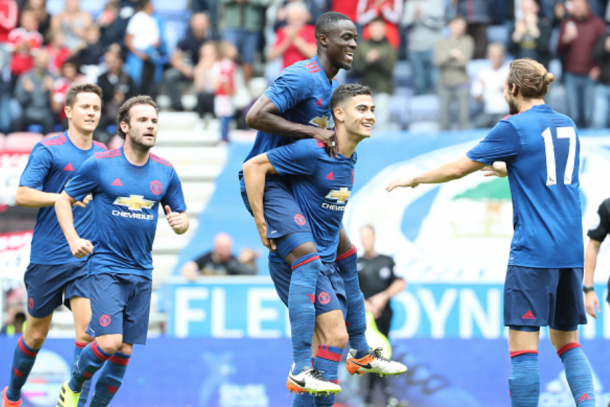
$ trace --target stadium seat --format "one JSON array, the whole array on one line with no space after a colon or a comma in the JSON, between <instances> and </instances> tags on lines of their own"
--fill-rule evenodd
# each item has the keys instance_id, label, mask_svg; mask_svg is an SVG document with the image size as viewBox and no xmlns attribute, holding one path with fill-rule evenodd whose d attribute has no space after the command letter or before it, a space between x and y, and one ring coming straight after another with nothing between
<instances>
[{"instance_id":1,"label":"stadium seat","mask_svg":"<svg viewBox=\"0 0 610 407\"><path fill-rule=\"evenodd\" d=\"M20 132L14 132L6 136L5 142L5 146L4 150L15 153L29 153L36 144L37 143L44 138L42 134L38 133Z\"/></svg>"},{"instance_id":2,"label":"stadium seat","mask_svg":"<svg viewBox=\"0 0 610 407\"><path fill-rule=\"evenodd\" d=\"M497 43L506 44L508 39L509 34L506 26L502 25L492 25L487 27L487 34L489 43Z\"/></svg>"},{"instance_id":3,"label":"stadium seat","mask_svg":"<svg viewBox=\"0 0 610 407\"><path fill-rule=\"evenodd\" d=\"M398 61L393 69L394 87L410 87L412 84L412 72L410 63L407 61Z\"/></svg>"},{"instance_id":4,"label":"stadium seat","mask_svg":"<svg viewBox=\"0 0 610 407\"><path fill-rule=\"evenodd\" d=\"M411 122L432 121L437 121L439 113L439 100L437 95L430 94L432 95L422 95L412 96L410 99L410 115Z\"/></svg>"}]
</instances>

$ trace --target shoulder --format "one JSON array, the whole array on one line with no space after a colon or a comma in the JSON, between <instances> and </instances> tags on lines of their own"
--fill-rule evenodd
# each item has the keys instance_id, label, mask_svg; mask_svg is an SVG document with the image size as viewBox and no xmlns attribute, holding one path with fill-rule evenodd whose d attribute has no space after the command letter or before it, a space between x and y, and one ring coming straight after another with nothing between
<instances>
[{"instance_id":1,"label":"shoulder","mask_svg":"<svg viewBox=\"0 0 610 407\"><path fill-rule=\"evenodd\" d=\"M113 149L115 150L110 150L106 151L98 152L94 154L95 159L99 160L112 158L119 157L123 154L122 153L120 149Z\"/></svg>"},{"instance_id":2,"label":"shoulder","mask_svg":"<svg viewBox=\"0 0 610 407\"><path fill-rule=\"evenodd\" d=\"M173 168L173 165L167 160L156 155L151 153L150 156L151 161L153 161L153 162L169 168Z\"/></svg>"},{"instance_id":3,"label":"shoulder","mask_svg":"<svg viewBox=\"0 0 610 407\"><path fill-rule=\"evenodd\" d=\"M319 63L314 59L310 59L297 62L285 68L282 72L282 76L289 75L298 75L304 80L313 79L313 75L321 70Z\"/></svg>"},{"instance_id":4,"label":"shoulder","mask_svg":"<svg viewBox=\"0 0 610 407\"><path fill-rule=\"evenodd\" d=\"M55 146L59 146L63 145L67 142L67 138L65 133L62 133L62 134L40 141L37 145L48 148L52 148Z\"/></svg>"},{"instance_id":5,"label":"shoulder","mask_svg":"<svg viewBox=\"0 0 610 407\"><path fill-rule=\"evenodd\" d=\"M94 147L95 146L99 148L97 149L102 149L104 151L108 151L108 150L107 146L103 143L99 142L95 140L93 140Z\"/></svg>"}]
</instances>

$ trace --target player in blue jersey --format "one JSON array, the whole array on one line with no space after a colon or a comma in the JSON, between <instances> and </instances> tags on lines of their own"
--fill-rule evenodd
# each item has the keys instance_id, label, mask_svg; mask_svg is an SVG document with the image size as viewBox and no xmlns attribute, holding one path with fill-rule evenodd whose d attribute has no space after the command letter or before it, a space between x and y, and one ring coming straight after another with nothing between
<instances>
[{"instance_id":1,"label":"player in blue jersey","mask_svg":"<svg viewBox=\"0 0 610 407\"><path fill-rule=\"evenodd\" d=\"M538 406L540 390L540 376L538 362L539 331L541 326L548 326L551 340L564 364L568 383L578 407L595 406L591 368L578 342L578 325L586 323L582 289L584 253L581 205L579 195L579 163L580 141L572 119L554 112L543 100L554 77L541 64L529 59L520 59L512 62L505 86L504 95L511 114L497 124L485 138L462 158L416 176L399 178L389 184L388 192L397 187L415 187L422 183L440 183L459 178L486 167L487 175L508 176L513 203L515 229L511 247L504 292L504 324L509 327L509 345L512 363L512 374L509 380L512 405L521 407Z\"/></svg>"},{"instance_id":2,"label":"player in blue jersey","mask_svg":"<svg viewBox=\"0 0 610 407\"><path fill-rule=\"evenodd\" d=\"M317 52L312 59L299 62L285 69L280 76L254 104L247 117L248 125L259 130L255 143L246 160L276 148L292 143L298 138L315 138L333 149L333 155L337 155L338 147L332 125L330 109L330 99L337 85L333 79L340 69L350 70L356 48L357 31L353 22L342 13L331 12L321 15L316 23ZM265 217L257 222L264 222L267 228L269 247L274 250L270 255L270 261L298 264L317 254L310 225L307 218L293 197L288 176L268 175L264 199ZM299 267L293 274L288 298L292 337L294 368L290 374L299 375L310 363L310 353L315 317L314 305L307 299L315 294L316 281L322 269L320 262L309 262L306 267ZM357 254L346 233L341 230L340 235L338 266L345 284L350 312L347 318L351 346L355 351L352 360L366 366L376 354L370 349L365 337L366 324L363 297L359 287L357 272ZM242 197L247 208L251 212L243 178L240 172Z\"/></svg>"},{"instance_id":3,"label":"player in blue jersey","mask_svg":"<svg viewBox=\"0 0 610 407\"><path fill-rule=\"evenodd\" d=\"M21 390L34 364L38 352L47 337L55 309L63 303L71 309L74 317L76 338L73 361L75 363L83 347L93 339L86 333L87 324L91 316L88 288L86 281L86 259L77 259L72 256L59 226L53 206L65 186L84 162L95 153L105 151L107 147L91 139L99 121L102 101L102 91L97 85L83 84L73 86L67 91L65 111L68 119L68 130L62 134L39 142L33 149L21 178L15 199L18 206L39 208L31 246L30 263L26 271L24 279L28 294L28 315L26 329L15 348L9 384L2 392L2 407L16 407L21 405ZM73 211L77 230L90 239L94 228L93 210L88 204L90 197L84 196L81 202L75 202ZM86 401L86 394L83 398L83 406Z\"/></svg>"},{"instance_id":4,"label":"player in blue jersey","mask_svg":"<svg viewBox=\"0 0 610 407\"><path fill-rule=\"evenodd\" d=\"M290 293L293 288L295 271L316 262L321 265L322 271L316 282L315 291L309 302L315 307L314 354L314 367L308 366L299 374L290 373L287 384L289 391L323 394L340 392L337 380L338 363L347 343L348 336L345 326L345 318L350 312L345 285L336 261L343 215L352 190L356 155L355 150L360 141L371 136L372 127L375 121L373 101L368 86L354 85L341 85L333 94L330 105L335 120L338 145L338 157L329 157L324 143L318 140L304 139L267 152L252 158L243 165L244 177L249 199L257 224L264 224L265 213L264 198L269 174L291 177L292 193L304 216L310 223L316 252L307 256L291 266L285 262L269 262L270 273L280 297L286 305L290 306ZM372 351L376 355L367 363L369 372L398 374L407 371L403 364L385 360L378 352ZM313 406L313 398L302 395L295 399L294 407ZM316 406L333 406L334 397L316 399ZM265 245L269 245L266 225L258 230Z\"/></svg>"},{"instance_id":5,"label":"player in blue jersey","mask_svg":"<svg viewBox=\"0 0 610 407\"><path fill-rule=\"evenodd\" d=\"M75 177L65 189L55 206L59 223L74 257L81 258L89 255L88 274L92 315L87 331L96 340L84 348L77 363L72 370L72 378L62 385L58 403L59 407L76 407L78 402L83 383L88 380L104 365L97 380L91 407L107 406L120 386L132 352L133 344L145 344L148 330L153 269L151 252L157 224L159 204L163 204L169 224L176 234L183 234L188 229L189 223L180 181L176 172L169 162L151 153L157 134L157 106L149 96L137 96L126 101L119 110L118 117L119 135L125 139L124 148L97 154L85 162ZM97 234L94 240L84 239L75 228L70 206L88 194L93 193L93 208L96 219Z\"/></svg>"}]
</instances>

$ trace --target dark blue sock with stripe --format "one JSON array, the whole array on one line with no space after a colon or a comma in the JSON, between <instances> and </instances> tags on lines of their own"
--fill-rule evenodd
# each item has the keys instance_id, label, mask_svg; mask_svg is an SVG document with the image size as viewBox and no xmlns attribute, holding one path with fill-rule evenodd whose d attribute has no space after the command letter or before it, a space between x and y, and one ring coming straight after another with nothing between
<instances>
[{"instance_id":1,"label":"dark blue sock with stripe","mask_svg":"<svg viewBox=\"0 0 610 407\"><path fill-rule=\"evenodd\" d=\"M355 357L359 359L365 356L369 350L369 346L365 336L366 328L366 322L364 302L364 297L360 289L358 277L357 264L357 253L356 248L354 245L350 250L337 257L335 261L343 278L347 299L348 310L346 318L346 324L349 337L350 347L357 350Z\"/></svg>"},{"instance_id":2,"label":"dark blue sock with stripe","mask_svg":"<svg viewBox=\"0 0 610 407\"><path fill-rule=\"evenodd\" d=\"M509 379L509 385L511 401L511 406L516 407L538 407L540 394L540 375L538 357L538 351L520 351L511 353L512 373Z\"/></svg>"},{"instance_id":3,"label":"dark blue sock with stripe","mask_svg":"<svg viewBox=\"0 0 610 407\"><path fill-rule=\"evenodd\" d=\"M69 388L74 392L81 392L85 381L90 381L94 375L112 355L106 354L99 346L96 342L92 342L83 349L77 362L73 367L71 379L69 383Z\"/></svg>"},{"instance_id":4,"label":"dark blue sock with stripe","mask_svg":"<svg viewBox=\"0 0 610 407\"><path fill-rule=\"evenodd\" d=\"M291 325L292 341L294 367L293 374L300 374L303 368L310 363L313 334L315 323L315 307L314 307L316 283L319 275L322 269L322 264L318 253L313 253L302 257L293 262L292 267L292 273L289 291L288 303L289 317Z\"/></svg>"},{"instance_id":5,"label":"dark blue sock with stripe","mask_svg":"<svg viewBox=\"0 0 610 407\"><path fill-rule=\"evenodd\" d=\"M131 356L122 353L116 352L103 366L96 382L95 391L90 407L105 407L109 405L121 385L126 372L127 366Z\"/></svg>"},{"instance_id":6,"label":"dark blue sock with stripe","mask_svg":"<svg viewBox=\"0 0 610 407\"><path fill-rule=\"evenodd\" d=\"M73 370L81 354L83 349L86 347L87 343L75 341L75 345L73 355L71 366L71 371ZM86 380L83 387L80 398L79 397L78 407L85 407L88 397L89 392L91 385L91 380Z\"/></svg>"},{"instance_id":7,"label":"dark blue sock with stripe","mask_svg":"<svg viewBox=\"0 0 610 407\"><path fill-rule=\"evenodd\" d=\"M344 349L327 345L320 345L316 354L314 362L314 367L319 370L324 378L334 383L338 384L338 373L339 365ZM315 407L329 407L334 405L335 399L335 395L331 395L325 396L319 396L315 397Z\"/></svg>"},{"instance_id":8,"label":"dark blue sock with stripe","mask_svg":"<svg viewBox=\"0 0 610 407\"><path fill-rule=\"evenodd\" d=\"M35 362L39 349L33 349L28 346L23 337L19 338L17 346L15 347L9 383L6 395L9 400L15 402L21 399L21 389L25 384Z\"/></svg>"},{"instance_id":9,"label":"dark blue sock with stripe","mask_svg":"<svg viewBox=\"0 0 610 407\"><path fill-rule=\"evenodd\" d=\"M595 407L595 399L592 374L590 365L587 358L578 343L570 343L559 349L557 353L561 358L565 368L566 378L577 406L580 407Z\"/></svg>"}]
</instances>

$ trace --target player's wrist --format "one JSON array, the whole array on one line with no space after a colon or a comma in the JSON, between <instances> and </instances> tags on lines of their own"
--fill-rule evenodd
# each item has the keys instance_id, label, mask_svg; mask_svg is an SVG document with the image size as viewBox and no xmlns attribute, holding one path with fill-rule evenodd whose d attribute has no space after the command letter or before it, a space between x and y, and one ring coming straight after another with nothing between
<instances>
[{"instance_id":1,"label":"player's wrist","mask_svg":"<svg viewBox=\"0 0 610 407\"><path fill-rule=\"evenodd\" d=\"M583 292L586 294L588 294L592 292L594 293L594 287L592 285L588 286L589 285L584 285L583 288Z\"/></svg>"}]
</instances>

